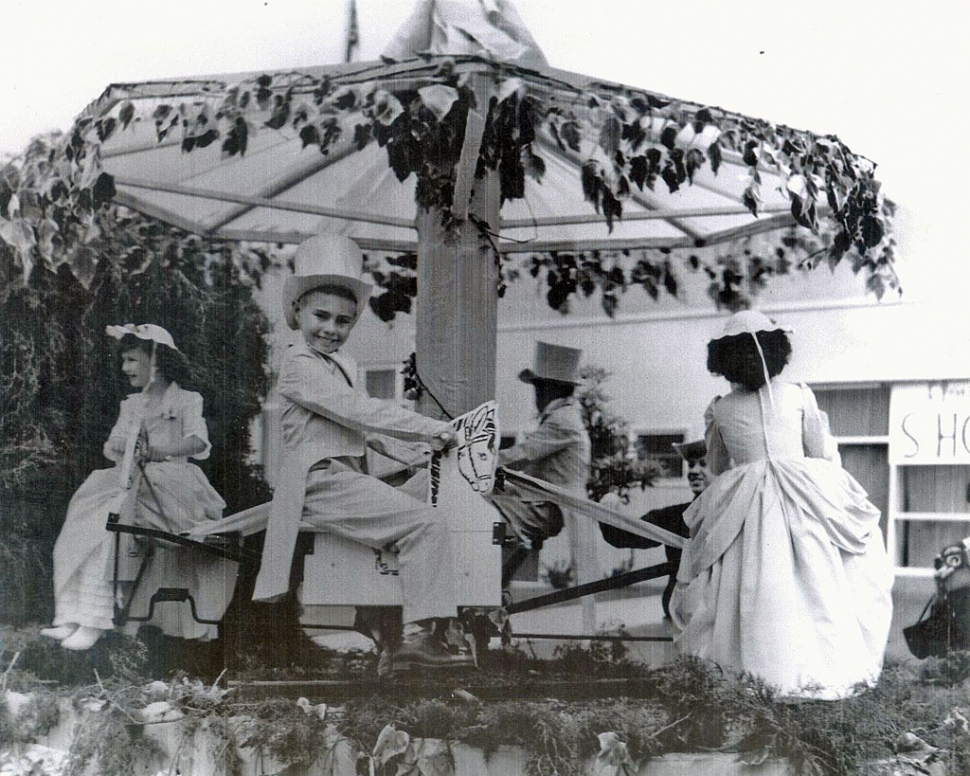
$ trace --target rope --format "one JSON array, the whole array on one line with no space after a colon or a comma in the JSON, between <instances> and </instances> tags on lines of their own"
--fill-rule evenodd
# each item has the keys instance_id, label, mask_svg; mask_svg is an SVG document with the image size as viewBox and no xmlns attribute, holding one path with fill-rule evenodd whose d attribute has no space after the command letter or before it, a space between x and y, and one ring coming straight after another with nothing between
<instances>
[{"instance_id":1,"label":"rope","mask_svg":"<svg viewBox=\"0 0 970 776\"><path fill-rule=\"evenodd\" d=\"M430 398L431 398L448 420L454 420L454 415L450 413L438 399L423 380L418 372L415 359L412 371L412 375L421 390L427 393Z\"/></svg>"},{"instance_id":2,"label":"rope","mask_svg":"<svg viewBox=\"0 0 970 776\"><path fill-rule=\"evenodd\" d=\"M752 331L752 335L761 363L765 380L765 385L767 388L770 402L773 410L776 409L770 382L771 379L768 370L764 354L756 333Z\"/></svg>"}]
</instances>

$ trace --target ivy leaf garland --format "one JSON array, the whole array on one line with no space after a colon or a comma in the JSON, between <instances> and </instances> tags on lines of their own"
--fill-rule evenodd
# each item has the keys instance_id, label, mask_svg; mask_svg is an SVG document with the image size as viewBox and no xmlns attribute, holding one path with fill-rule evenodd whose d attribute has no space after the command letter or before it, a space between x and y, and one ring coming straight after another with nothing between
<instances>
[{"instance_id":1,"label":"ivy leaf garland","mask_svg":"<svg viewBox=\"0 0 970 776\"><path fill-rule=\"evenodd\" d=\"M25 281L37 265L50 269L63 263L84 282L97 260L82 249L98 232L100 215L115 194L113 180L100 169L100 144L144 120L153 124L159 143L181 130L180 148L186 153L218 143L223 157L245 155L256 133L283 132L326 155L345 138L359 150L374 142L387 151L388 163L400 181L415 175L417 205L440 210L444 224L454 223L451 206L467 116L476 99L452 57L430 58L428 64L441 60L431 76L381 80L363 76L290 72L261 74L231 85L219 82L173 86L171 97L140 107L130 93L119 99L113 88L62 137L44 140L44 152L25 153L24 163L0 170L0 240L10 248ZM727 157L740 162L748 173L741 201L757 217L762 200L763 172L770 171L783 179L794 219L809 234L825 233L824 260L832 267L848 257L855 272L866 272L868 288L878 295L899 287L893 267L892 207L883 197L871 162L852 153L841 141L720 110L613 85L591 83L580 87L510 67L492 65L493 86L476 174L498 171L503 201L524 197L526 175L541 182L546 169L544 141L580 164L582 193L612 232L633 192L663 188L672 193L691 184L705 165L716 175ZM645 261L617 276L610 254L594 252L572 260L577 270L563 271L569 261L560 255L543 256L539 264L551 270L547 300L554 309L567 309L570 295L601 289L605 313L614 314L618 297L630 285L641 285L652 298L678 290L666 259ZM373 300L382 319L404 309L411 287L395 269L383 275L385 294ZM715 275L714 300L733 304L734 275L717 260L704 266ZM761 264L742 276L766 278L761 266L771 261L761 256ZM813 256L788 265L813 266L820 262Z\"/></svg>"}]
</instances>

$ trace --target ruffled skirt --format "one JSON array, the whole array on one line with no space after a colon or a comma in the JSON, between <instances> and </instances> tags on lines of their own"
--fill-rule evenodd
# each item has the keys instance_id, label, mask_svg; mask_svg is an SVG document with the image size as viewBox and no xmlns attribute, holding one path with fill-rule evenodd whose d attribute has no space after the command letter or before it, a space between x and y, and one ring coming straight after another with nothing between
<instances>
[{"instance_id":1,"label":"ruffled skirt","mask_svg":"<svg viewBox=\"0 0 970 776\"><path fill-rule=\"evenodd\" d=\"M684 516L693 536L683 555L674 602L674 618L683 629L676 640L682 652L714 662L729 671L750 673L786 696L833 699L849 696L860 687L873 685L880 674L891 618L893 572L878 523L879 513L858 483L840 467L822 459L768 459L745 464L722 474L689 508Z\"/></svg>"},{"instance_id":2,"label":"ruffled skirt","mask_svg":"<svg viewBox=\"0 0 970 776\"><path fill-rule=\"evenodd\" d=\"M115 535L105 529L109 512L117 507L122 491L119 482L119 468L93 471L71 499L64 524L54 548L55 625L76 623L110 630L112 613L111 572ZM187 532L201 523L222 518L225 503L199 468L186 461L147 463L145 479L140 482L135 507L135 524L174 533ZM140 603L160 586L186 587L197 601L219 600L215 611L208 605L204 619L220 619L226 605L226 571L218 559L214 561L193 550L178 551L179 563L174 563L164 549L151 560L137 597ZM214 637L217 631L213 625L201 626L193 621L185 604L166 603L159 607L155 621L168 635L206 639Z\"/></svg>"}]
</instances>

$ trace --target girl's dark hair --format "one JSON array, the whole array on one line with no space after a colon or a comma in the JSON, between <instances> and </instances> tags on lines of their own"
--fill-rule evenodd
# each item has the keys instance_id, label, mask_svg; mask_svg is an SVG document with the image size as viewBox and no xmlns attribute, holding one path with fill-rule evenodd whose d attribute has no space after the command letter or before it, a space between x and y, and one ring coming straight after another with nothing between
<instances>
[{"instance_id":1,"label":"girl's dark hair","mask_svg":"<svg viewBox=\"0 0 970 776\"><path fill-rule=\"evenodd\" d=\"M748 390L757 390L765 384L764 370L752 334L744 333L738 335L719 338L708 343L707 367L710 372L724 377L731 382L738 383ZM791 355L791 345L786 332L779 330L767 332L759 331L756 335L761 348L769 377L773 378L782 372Z\"/></svg>"},{"instance_id":2,"label":"girl's dark hair","mask_svg":"<svg viewBox=\"0 0 970 776\"><path fill-rule=\"evenodd\" d=\"M184 387L189 380L189 370L187 361L181 353L172 349L167 346L159 344L156 348L155 364L157 371L167 379L178 383ZM120 353L133 350L139 350L149 355L151 354L153 341L142 339L133 335L127 334L120 341L118 347Z\"/></svg>"}]
</instances>

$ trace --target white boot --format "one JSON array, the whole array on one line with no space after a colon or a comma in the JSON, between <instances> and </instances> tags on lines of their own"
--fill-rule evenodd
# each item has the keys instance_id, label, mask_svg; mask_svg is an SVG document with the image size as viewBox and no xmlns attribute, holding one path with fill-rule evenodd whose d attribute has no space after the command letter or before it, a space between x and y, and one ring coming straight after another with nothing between
<instances>
[{"instance_id":1,"label":"white boot","mask_svg":"<svg viewBox=\"0 0 970 776\"><path fill-rule=\"evenodd\" d=\"M55 640L62 641L73 634L78 627L77 623L69 623L49 628L44 628L39 631L40 635Z\"/></svg>"},{"instance_id":2,"label":"white boot","mask_svg":"<svg viewBox=\"0 0 970 776\"><path fill-rule=\"evenodd\" d=\"M75 632L61 642L61 647L71 650L78 651L83 651L91 648L100 638L104 631L100 629L84 626L79 626Z\"/></svg>"}]
</instances>

